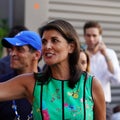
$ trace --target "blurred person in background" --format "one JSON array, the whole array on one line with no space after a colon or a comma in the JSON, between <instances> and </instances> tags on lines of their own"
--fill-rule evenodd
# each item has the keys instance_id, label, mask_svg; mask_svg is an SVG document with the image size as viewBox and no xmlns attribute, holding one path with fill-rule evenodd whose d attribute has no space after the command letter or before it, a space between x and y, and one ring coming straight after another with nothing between
<instances>
[{"instance_id":1,"label":"blurred person in background","mask_svg":"<svg viewBox=\"0 0 120 120\"><path fill-rule=\"evenodd\" d=\"M87 47L86 47L88 54L89 52L90 60L90 64L91 74L95 75L100 82L101 82L105 97L106 103L106 118L107 120L111 120L112 112L112 108L110 104L111 102L111 89L110 84L112 83L116 84L120 83L120 68L118 59L116 54L114 50L112 49L107 48L105 44L102 39L102 28L100 24L98 22L94 21L89 21L85 23L83 29L85 41Z\"/></svg>"},{"instance_id":2,"label":"blurred person in background","mask_svg":"<svg viewBox=\"0 0 120 120\"><path fill-rule=\"evenodd\" d=\"M86 72L90 73L90 61L89 54L87 53L88 52L82 49L80 49L79 62L80 67L82 71L86 71Z\"/></svg>"}]
</instances>

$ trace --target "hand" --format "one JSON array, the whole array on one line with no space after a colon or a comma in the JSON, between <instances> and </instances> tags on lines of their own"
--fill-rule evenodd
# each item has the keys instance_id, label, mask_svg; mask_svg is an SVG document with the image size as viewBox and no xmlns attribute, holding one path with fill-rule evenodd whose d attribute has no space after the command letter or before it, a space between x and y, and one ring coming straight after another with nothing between
<instances>
[{"instance_id":1,"label":"hand","mask_svg":"<svg viewBox=\"0 0 120 120\"><path fill-rule=\"evenodd\" d=\"M104 42L102 41L100 41L99 46L99 50L105 57L106 55L106 46Z\"/></svg>"}]
</instances>

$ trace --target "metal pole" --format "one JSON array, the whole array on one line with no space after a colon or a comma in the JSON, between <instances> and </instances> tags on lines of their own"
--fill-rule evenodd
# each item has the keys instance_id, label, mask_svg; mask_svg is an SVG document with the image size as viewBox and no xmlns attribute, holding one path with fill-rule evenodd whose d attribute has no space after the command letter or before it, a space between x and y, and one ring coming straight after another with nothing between
<instances>
[{"instance_id":1,"label":"metal pole","mask_svg":"<svg viewBox=\"0 0 120 120\"><path fill-rule=\"evenodd\" d=\"M9 27L11 28L13 25L13 0L9 0L9 15L8 20L9 18Z\"/></svg>"}]
</instances>

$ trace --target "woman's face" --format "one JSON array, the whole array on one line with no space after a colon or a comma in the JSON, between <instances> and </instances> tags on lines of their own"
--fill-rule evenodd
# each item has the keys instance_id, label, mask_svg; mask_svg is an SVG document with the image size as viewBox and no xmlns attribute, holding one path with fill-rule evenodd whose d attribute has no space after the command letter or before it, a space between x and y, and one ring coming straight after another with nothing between
<instances>
[{"instance_id":1,"label":"woman's face","mask_svg":"<svg viewBox=\"0 0 120 120\"><path fill-rule=\"evenodd\" d=\"M80 52L79 60L79 64L82 71L86 71L87 69L87 57L85 53L84 52Z\"/></svg>"},{"instance_id":2,"label":"woman's face","mask_svg":"<svg viewBox=\"0 0 120 120\"><path fill-rule=\"evenodd\" d=\"M61 34L55 30L48 30L44 31L42 38L42 53L44 60L46 64L51 65L60 64L64 62L66 63L67 62L68 64L68 54L73 52L73 44L68 44L66 40L65 41L65 37L64 39Z\"/></svg>"}]
</instances>

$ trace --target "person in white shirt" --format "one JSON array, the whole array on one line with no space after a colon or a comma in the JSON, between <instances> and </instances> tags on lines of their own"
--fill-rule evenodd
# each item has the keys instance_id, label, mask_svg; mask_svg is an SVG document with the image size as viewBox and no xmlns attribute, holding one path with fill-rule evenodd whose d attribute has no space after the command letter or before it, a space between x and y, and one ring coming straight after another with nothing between
<instances>
[{"instance_id":1,"label":"person in white shirt","mask_svg":"<svg viewBox=\"0 0 120 120\"><path fill-rule=\"evenodd\" d=\"M83 28L85 41L87 48L86 48L90 56L90 59L91 73L97 77L101 82L104 92L106 103L106 120L111 120L112 110L111 106L110 108L111 96L111 88L110 86L111 82L115 84L116 84L120 83L120 68L118 59L116 54L114 50L112 49L107 48L105 44L102 40L102 28L100 24L98 22L94 21L89 21L87 22L86 22Z\"/></svg>"}]
</instances>

